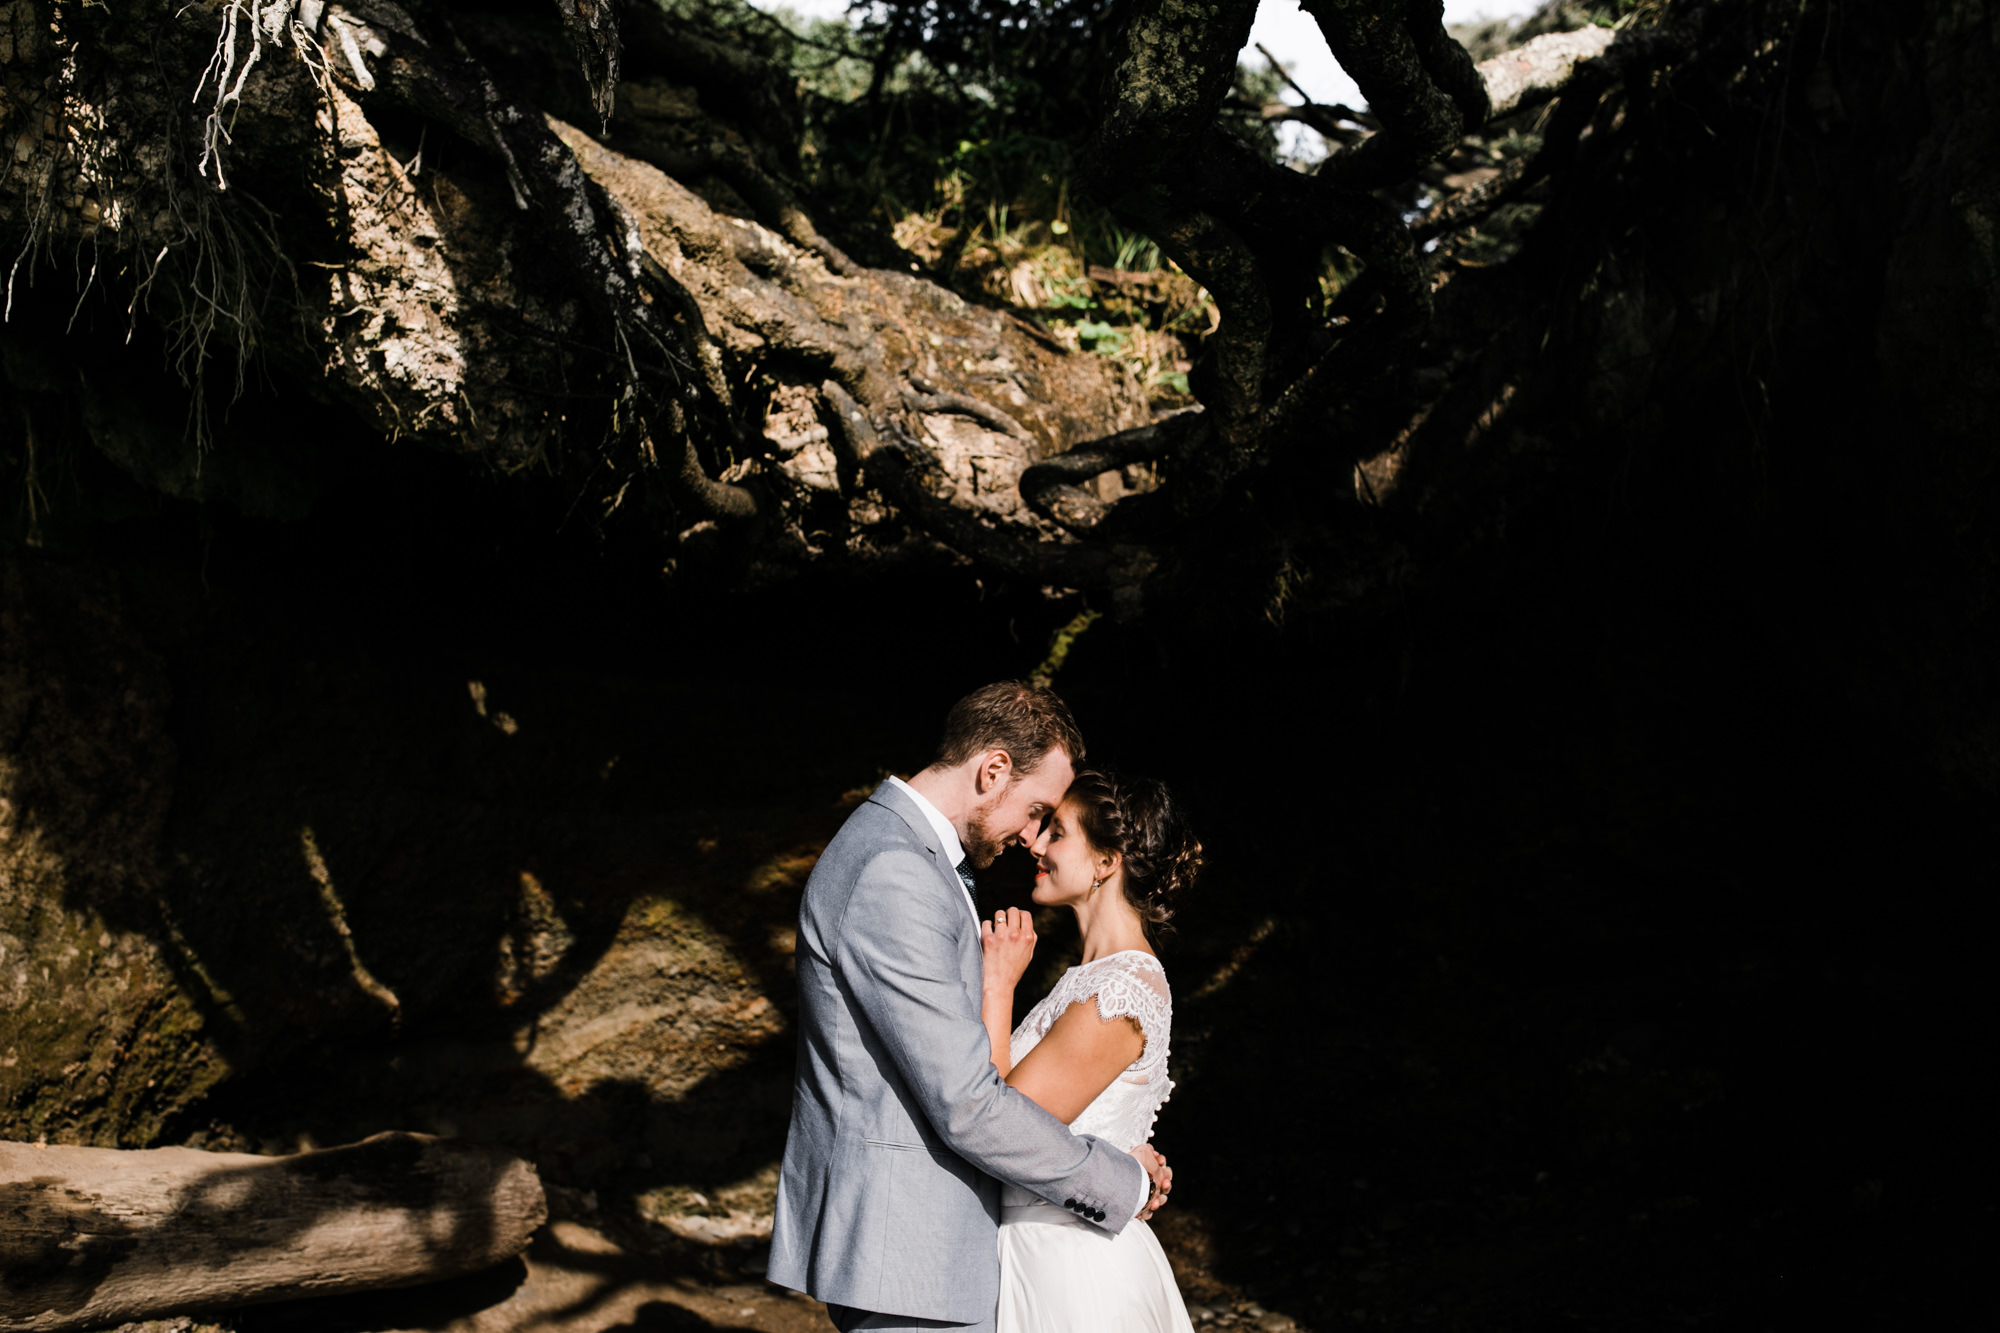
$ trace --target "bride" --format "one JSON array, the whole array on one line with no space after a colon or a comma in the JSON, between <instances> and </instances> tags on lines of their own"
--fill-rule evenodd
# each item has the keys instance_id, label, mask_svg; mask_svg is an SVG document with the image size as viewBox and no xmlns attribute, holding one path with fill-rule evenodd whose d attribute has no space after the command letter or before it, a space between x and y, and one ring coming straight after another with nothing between
<instances>
[{"instance_id":1,"label":"bride","mask_svg":"<svg viewBox=\"0 0 2000 1333\"><path fill-rule=\"evenodd\" d=\"M984 967L982 1014L990 1036L993 1062L1003 1079L1079 1132L1093 1134L1127 1150L1145 1141L1174 1084L1167 1076L1172 997L1149 937L1172 916L1171 902L1199 870L1201 849L1163 784L1150 780L1127 781L1087 769L1079 773L1032 849L1040 868L1032 895L1037 906L1067 906L1077 914L1084 959L1009 1033L1015 989L1032 955L1036 937L1028 913L1008 908L982 924ZM1059 1205L1003 1185L997 1333L1190 1333L1191 1325L1161 1246L1141 1216L1112 1237Z\"/></svg>"}]
</instances>

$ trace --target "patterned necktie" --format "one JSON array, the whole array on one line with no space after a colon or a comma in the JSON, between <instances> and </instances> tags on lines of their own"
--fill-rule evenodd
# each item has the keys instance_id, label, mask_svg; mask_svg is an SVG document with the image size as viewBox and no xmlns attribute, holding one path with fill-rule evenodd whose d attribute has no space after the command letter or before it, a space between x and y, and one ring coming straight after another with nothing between
<instances>
[{"instance_id":1,"label":"patterned necktie","mask_svg":"<svg viewBox=\"0 0 2000 1333\"><path fill-rule=\"evenodd\" d=\"M979 911L979 896L976 881L967 861L960 861L955 868L959 878L972 902L976 915Z\"/></svg>"}]
</instances>

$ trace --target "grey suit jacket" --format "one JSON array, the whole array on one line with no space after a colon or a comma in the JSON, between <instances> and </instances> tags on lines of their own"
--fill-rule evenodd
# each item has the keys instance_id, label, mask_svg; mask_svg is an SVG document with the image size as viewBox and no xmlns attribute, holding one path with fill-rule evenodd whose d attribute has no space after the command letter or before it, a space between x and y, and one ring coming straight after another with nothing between
<instances>
[{"instance_id":1,"label":"grey suit jacket","mask_svg":"<svg viewBox=\"0 0 2000 1333\"><path fill-rule=\"evenodd\" d=\"M889 1314L965 1323L988 1321L997 1307L999 1184L1002 1180L1101 1220L1107 1232L1121 1229L1140 1195L1143 1170L1130 1155L1094 1137L1080 1136L997 1077L980 1014L982 954L977 920L936 833L910 797L886 782L847 821L816 863L803 897L796 948L799 1026L793 1109L778 1189L768 1278L832 1304Z\"/></svg>"}]
</instances>

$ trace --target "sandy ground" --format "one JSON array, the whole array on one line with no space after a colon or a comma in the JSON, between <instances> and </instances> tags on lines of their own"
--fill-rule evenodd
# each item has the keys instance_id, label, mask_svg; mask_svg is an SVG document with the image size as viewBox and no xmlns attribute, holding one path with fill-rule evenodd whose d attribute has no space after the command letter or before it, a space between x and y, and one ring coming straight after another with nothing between
<instances>
[{"instance_id":1,"label":"sandy ground","mask_svg":"<svg viewBox=\"0 0 2000 1333\"><path fill-rule=\"evenodd\" d=\"M559 1221L542 1230L526 1255L526 1277L505 1298L454 1318L378 1328L377 1333L611 1333L615 1331L718 1330L758 1330L767 1333L829 1333L832 1327L821 1304L767 1283L720 1285L668 1272L657 1259L629 1253L599 1231L574 1221Z\"/></svg>"},{"instance_id":2,"label":"sandy ground","mask_svg":"<svg viewBox=\"0 0 2000 1333\"><path fill-rule=\"evenodd\" d=\"M244 1308L213 1323L187 1317L125 1325L114 1333L669 1333L673 1330L758 1330L764 1333L831 1333L832 1326L821 1303L749 1276L716 1276L703 1265L627 1249L603 1230L577 1220L557 1220L544 1227L520 1261L480 1274L418 1287ZM1290 1317L1262 1309L1215 1279L1205 1266L1200 1224L1190 1217L1168 1238L1175 1242L1177 1277L1200 1333L1292 1333L1299 1328Z\"/></svg>"},{"instance_id":3,"label":"sandy ground","mask_svg":"<svg viewBox=\"0 0 2000 1333\"><path fill-rule=\"evenodd\" d=\"M540 1233L526 1256L526 1279L503 1299L449 1321L368 1330L372 1333L660 1333L670 1330L758 1330L770 1333L830 1333L832 1326L821 1303L767 1283L716 1284L665 1272L658 1260L628 1253L600 1231L573 1221L557 1221ZM1244 1301L1222 1297L1189 1300L1190 1314L1198 1328L1242 1328L1267 1333L1288 1333L1298 1327L1292 1319ZM1197 1290L1215 1286L1203 1273L1193 1284Z\"/></svg>"}]
</instances>

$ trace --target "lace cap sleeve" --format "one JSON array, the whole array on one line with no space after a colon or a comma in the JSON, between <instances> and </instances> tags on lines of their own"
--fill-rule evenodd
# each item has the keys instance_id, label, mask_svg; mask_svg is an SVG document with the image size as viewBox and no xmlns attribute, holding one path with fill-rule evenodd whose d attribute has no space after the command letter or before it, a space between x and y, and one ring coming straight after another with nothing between
<instances>
[{"instance_id":1,"label":"lace cap sleeve","mask_svg":"<svg viewBox=\"0 0 2000 1333\"><path fill-rule=\"evenodd\" d=\"M1137 953L1117 956L1092 969L1073 1001L1080 1002L1095 997L1099 1019L1130 1018L1138 1023L1145 1042L1135 1068L1164 1053L1171 1022L1171 998L1164 972L1149 955Z\"/></svg>"}]
</instances>

